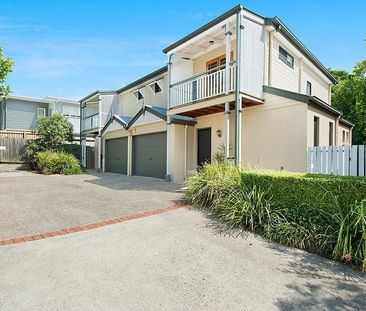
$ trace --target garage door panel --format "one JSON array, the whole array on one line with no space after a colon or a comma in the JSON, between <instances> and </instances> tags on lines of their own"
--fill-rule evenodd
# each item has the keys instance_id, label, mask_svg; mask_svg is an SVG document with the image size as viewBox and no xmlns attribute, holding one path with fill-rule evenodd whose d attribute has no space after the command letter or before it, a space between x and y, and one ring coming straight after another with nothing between
<instances>
[{"instance_id":1,"label":"garage door panel","mask_svg":"<svg viewBox=\"0 0 366 311\"><path fill-rule=\"evenodd\" d=\"M133 139L133 173L134 175L158 178L165 178L166 172L166 143L167 139L166 132L162 132L160 133L156 133L144 135L134 136Z\"/></svg>"},{"instance_id":2,"label":"garage door panel","mask_svg":"<svg viewBox=\"0 0 366 311\"><path fill-rule=\"evenodd\" d=\"M106 171L109 172L123 174L127 174L127 150L128 146L127 141L127 136L122 138L112 139L106 140Z\"/></svg>"}]
</instances>

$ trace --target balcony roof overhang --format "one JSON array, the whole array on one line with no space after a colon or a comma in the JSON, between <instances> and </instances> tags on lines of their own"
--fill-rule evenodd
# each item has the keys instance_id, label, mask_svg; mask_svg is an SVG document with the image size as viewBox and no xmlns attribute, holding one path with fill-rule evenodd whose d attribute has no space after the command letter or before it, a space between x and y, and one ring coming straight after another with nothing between
<instances>
[{"instance_id":1,"label":"balcony roof overhang","mask_svg":"<svg viewBox=\"0 0 366 311\"><path fill-rule=\"evenodd\" d=\"M245 13L249 14L256 18L263 19L265 18L245 8L240 4L239 4L223 14L211 21L189 34L181 39L172 44L163 50L164 53L169 54L175 53L179 49L190 43L194 39L199 39L206 36L211 32L221 28L227 21L231 22L235 20L235 16L237 12L245 10Z\"/></svg>"},{"instance_id":2,"label":"balcony roof overhang","mask_svg":"<svg viewBox=\"0 0 366 311\"><path fill-rule=\"evenodd\" d=\"M220 23L214 26L194 37L185 42L168 52L169 55L173 55L172 54L191 59L194 59L219 47L225 44L225 29L222 27L228 22L230 26L230 30L232 34L231 38L235 40L236 32L236 21L235 15L233 15L224 20Z\"/></svg>"}]
</instances>

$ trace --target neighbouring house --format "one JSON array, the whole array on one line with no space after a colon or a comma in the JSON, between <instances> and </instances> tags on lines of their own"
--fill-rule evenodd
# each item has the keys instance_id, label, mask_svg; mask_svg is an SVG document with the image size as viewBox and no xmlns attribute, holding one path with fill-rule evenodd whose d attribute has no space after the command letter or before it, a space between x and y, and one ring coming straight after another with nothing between
<instances>
[{"instance_id":1,"label":"neighbouring house","mask_svg":"<svg viewBox=\"0 0 366 311\"><path fill-rule=\"evenodd\" d=\"M46 97L42 99L19 96L8 96L2 98L0 102L0 130L3 131L26 132L31 132L36 128L38 119L44 116L49 116L56 112L63 114L73 126L74 130L74 134L78 136L80 132L80 104L76 101L50 97Z\"/></svg>"},{"instance_id":2,"label":"neighbouring house","mask_svg":"<svg viewBox=\"0 0 366 311\"><path fill-rule=\"evenodd\" d=\"M96 91L80 100L81 114L82 164L86 165L85 141L88 136L95 136L96 166L101 171L160 178L180 182L186 178L188 172L211 160L215 153L224 152L225 159L244 166L248 165L271 169L305 172L307 164L307 147L351 144L353 124L342 118L342 112L331 106L331 87L337 82L324 65L310 52L279 18L266 18L239 5L164 49L168 59L167 65L117 90L107 91Z\"/></svg>"}]
</instances>

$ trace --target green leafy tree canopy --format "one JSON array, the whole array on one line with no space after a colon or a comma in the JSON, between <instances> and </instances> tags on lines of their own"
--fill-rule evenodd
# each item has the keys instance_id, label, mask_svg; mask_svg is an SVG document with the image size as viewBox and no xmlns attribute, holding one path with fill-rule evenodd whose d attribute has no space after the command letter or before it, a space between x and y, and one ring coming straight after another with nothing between
<instances>
[{"instance_id":1,"label":"green leafy tree canopy","mask_svg":"<svg viewBox=\"0 0 366 311\"><path fill-rule=\"evenodd\" d=\"M38 151L42 151L46 150L51 151L62 151L65 143L73 141L73 128L72 124L68 121L66 117L59 113L55 113L48 117L44 117L39 120L36 132L39 136L39 137L36 141Z\"/></svg>"},{"instance_id":2,"label":"green leafy tree canopy","mask_svg":"<svg viewBox=\"0 0 366 311\"><path fill-rule=\"evenodd\" d=\"M10 87L7 85L3 85L3 84L6 80L9 73L13 71L14 64L14 60L10 58L5 57L4 52L3 54L3 50L0 46L0 96L7 96L10 92Z\"/></svg>"},{"instance_id":3,"label":"green leafy tree canopy","mask_svg":"<svg viewBox=\"0 0 366 311\"><path fill-rule=\"evenodd\" d=\"M339 82L336 86L333 87L332 98L332 104L343 112L343 116L355 124L353 131L353 144L366 144L366 60L363 61L357 62L352 72L341 70L331 70L331 72Z\"/></svg>"}]
</instances>

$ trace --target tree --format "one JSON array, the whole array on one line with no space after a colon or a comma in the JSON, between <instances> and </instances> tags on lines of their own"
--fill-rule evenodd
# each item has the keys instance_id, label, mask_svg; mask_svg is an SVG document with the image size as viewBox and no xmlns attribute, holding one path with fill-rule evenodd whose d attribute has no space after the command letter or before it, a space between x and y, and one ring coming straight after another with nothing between
<instances>
[{"instance_id":1,"label":"tree","mask_svg":"<svg viewBox=\"0 0 366 311\"><path fill-rule=\"evenodd\" d=\"M3 85L3 84L6 80L9 73L13 71L14 64L14 60L10 58L5 57L4 52L3 54L3 50L0 46L0 97L3 96L7 96L10 92L10 87L8 86Z\"/></svg>"},{"instance_id":2,"label":"tree","mask_svg":"<svg viewBox=\"0 0 366 311\"><path fill-rule=\"evenodd\" d=\"M343 70L331 70L331 72L338 81L339 83L333 87L332 98L332 102L335 107L342 111L344 117L355 124L353 131L353 144L366 144L366 60L357 62L351 73Z\"/></svg>"},{"instance_id":3,"label":"tree","mask_svg":"<svg viewBox=\"0 0 366 311\"><path fill-rule=\"evenodd\" d=\"M40 119L37 126L36 131L39 137L36 141L36 143L38 146L38 151L42 151L46 150L51 151L63 151L64 145L67 142L73 142L73 128L72 124L68 121L66 117L59 113L55 113L48 117L44 117Z\"/></svg>"}]
</instances>

